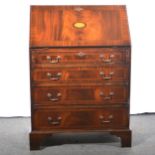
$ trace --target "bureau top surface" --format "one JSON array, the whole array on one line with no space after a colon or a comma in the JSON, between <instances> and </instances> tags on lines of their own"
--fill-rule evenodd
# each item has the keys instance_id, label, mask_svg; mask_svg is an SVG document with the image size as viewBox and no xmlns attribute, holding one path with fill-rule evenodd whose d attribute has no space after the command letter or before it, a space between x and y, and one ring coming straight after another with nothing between
<instances>
[{"instance_id":1,"label":"bureau top surface","mask_svg":"<svg viewBox=\"0 0 155 155\"><path fill-rule=\"evenodd\" d=\"M129 46L130 44L130 38L127 17L126 10L126 6L120 5L105 6L99 5L101 6L31 6L30 32L30 47L69 47L76 46L80 47L89 46Z\"/></svg>"}]
</instances>

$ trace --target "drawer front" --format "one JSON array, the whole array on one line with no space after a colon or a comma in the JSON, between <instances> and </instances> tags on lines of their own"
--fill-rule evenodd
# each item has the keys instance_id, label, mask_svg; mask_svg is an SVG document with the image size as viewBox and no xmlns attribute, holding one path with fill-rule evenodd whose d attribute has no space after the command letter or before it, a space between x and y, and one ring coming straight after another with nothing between
<instances>
[{"instance_id":1,"label":"drawer front","mask_svg":"<svg viewBox=\"0 0 155 155\"><path fill-rule=\"evenodd\" d=\"M90 86L85 86L80 87L76 86L72 87L66 87L62 86L58 87L37 87L33 88L33 100L35 104L50 105L72 104L114 104L121 103L123 104L128 102L128 88L125 84L125 86L113 86L109 85L109 86L100 87Z\"/></svg>"},{"instance_id":2,"label":"drawer front","mask_svg":"<svg viewBox=\"0 0 155 155\"><path fill-rule=\"evenodd\" d=\"M50 110L52 109L35 110L33 115L34 129L41 130L60 129L102 129L123 129L128 127L128 109L126 108L102 108L98 109L96 108L82 109L74 108L70 108L68 109L56 109Z\"/></svg>"},{"instance_id":3,"label":"drawer front","mask_svg":"<svg viewBox=\"0 0 155 155\"><path fill-rule=\"evenodd\" d=\"M33 65L37 67L54 66L62 65L75 64L82 65L89 64L94 65L101 64L105 65L110 64L124 64L128 63L128 60L129 54L128 50L123 49L119 48L113 49L109 48L87 49L83 48L85 49L46 49L48 50L43 49L31 50L32 55L31 60Z\"/></svg>"},{"instance_id":4,"label":"drawer front","mask_svg":"<svg viewBox=\"0 0 155 155\"><path fill-rule=\"evenodd\" d=\"M59 84L63 82L64 83L71 82L75 83L76 82L99 82L103 83L108 82L119 82L128 81L129 76L128 71L128 67L117 67L92 68L82 68L78 67L80 68L70 68L52 69L48 68L42 69L34 69L32 72L32 78L34 82L46 82L55 83Z\"/></svg>"}]
</instances>

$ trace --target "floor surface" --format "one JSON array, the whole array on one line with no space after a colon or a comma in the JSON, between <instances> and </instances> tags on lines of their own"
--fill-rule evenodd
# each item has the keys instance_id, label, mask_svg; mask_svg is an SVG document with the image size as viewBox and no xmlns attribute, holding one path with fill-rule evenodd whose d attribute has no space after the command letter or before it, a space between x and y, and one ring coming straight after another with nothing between
<instances>
[{"instance_id":1,"label":"floor surface","mask_svg":"<svg viewBox=\"0 0 155 155\"><path fill-rule=\"evenodd\" d=\"M155 114L147 114L143 115L131 115L131 128L133 132L132 144L131 148L120 148L120 142L119 138L107 134L99 133L89 133L75 134L77 135L71 134L67 134L55 135L47 141L48 146L39 151L29 151L29 139L28 135L30 131L30 118L0 118L0 155L155 155ZM54 143L56 145L53 145L53 141Z\"/></svg>"}]
</instances>

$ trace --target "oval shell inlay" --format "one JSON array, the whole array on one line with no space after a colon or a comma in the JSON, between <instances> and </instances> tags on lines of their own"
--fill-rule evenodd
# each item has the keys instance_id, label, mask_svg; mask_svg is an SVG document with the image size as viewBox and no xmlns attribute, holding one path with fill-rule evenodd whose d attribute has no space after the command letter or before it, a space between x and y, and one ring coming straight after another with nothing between
<instances>
[{"instance_id":1,"label":"oval shell inlay","mask_svg":"<svg viewBox=\"0 0 155 155\"><path fill-rule=\"evenodd\" d=\"M86 24L82 22L76 22L75 24L74 22L74 27L80 29L84 28L85 26L86 28Z\"/></svg>"}]
</instances>

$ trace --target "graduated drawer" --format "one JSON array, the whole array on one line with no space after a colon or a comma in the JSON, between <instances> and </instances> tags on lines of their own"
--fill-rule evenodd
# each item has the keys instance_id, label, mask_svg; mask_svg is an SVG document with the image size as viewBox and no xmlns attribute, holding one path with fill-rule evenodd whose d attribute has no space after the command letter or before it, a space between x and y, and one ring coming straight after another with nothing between
<instances>
[{"instance_id":1,"label":"graduated drawer","mask_svg":"<svg viewBox=\"0 0 155 155\"><path fill-rule=\"evenodd\" d=\"M82 65L95 65L100 64L104 65L111 64L125 64L129 62L129 49L121 48L77 48L67 48L69 49L63 48L65 49L32 49L31 52L32 53L31 57L31 61L33 65L33 66L38 67L53 66L57 66L60 64L65 65L65 66L70 64L73 65L79 64Z\"/></svg>"},{"instance_id":2,"label":"graduated drawer","mask_svg":"<svg viewBox=\"0 0 155 155\"><path fill-rule=\"evenodd\" d=\"M117 86L112 85L106 86L64 86L40 87L34 87L33 90L32 95L33 93L33 100L35 104L49 105L53 105L72 104L108 104L127 103L128 101L128 87L125 85L115 85Z\"/></svg>"},{"instance_id":3,"label":"graduated drawer","mask_svg":"<svg viewBox=\"0 0 155 155\"><path fill-rule=\"evenodd\" d=\"M60 129L58 130L65 129L102 129L123 129L128 127L128 116L129 118L128 109L126 108L85 108L81 109L77 108L64 108L66 109L60 108L62 109L38 109L34 111L33 116L33 121L34 129L41 130Z\"/></svg>"},{"instance_id":4,"label":"graduated drawer","mask_svg":"<svg viewBox=\"0 0 155 155\"><path fill-rule=\"evenodd\" d=\"M37 83L38 82L43 82L58 83L58 84L62 83L73 82L73 83L78 82L99 82L103 83L108 82L119 82L128 81L129 77L129 71L128 67L121 66L119 67L107 67L101 68L103 67L93 68L71 68L64 68L52 69L48 68L40 69L34 69L32 72L32 80Z\"/></svg>"}]
</instances>

